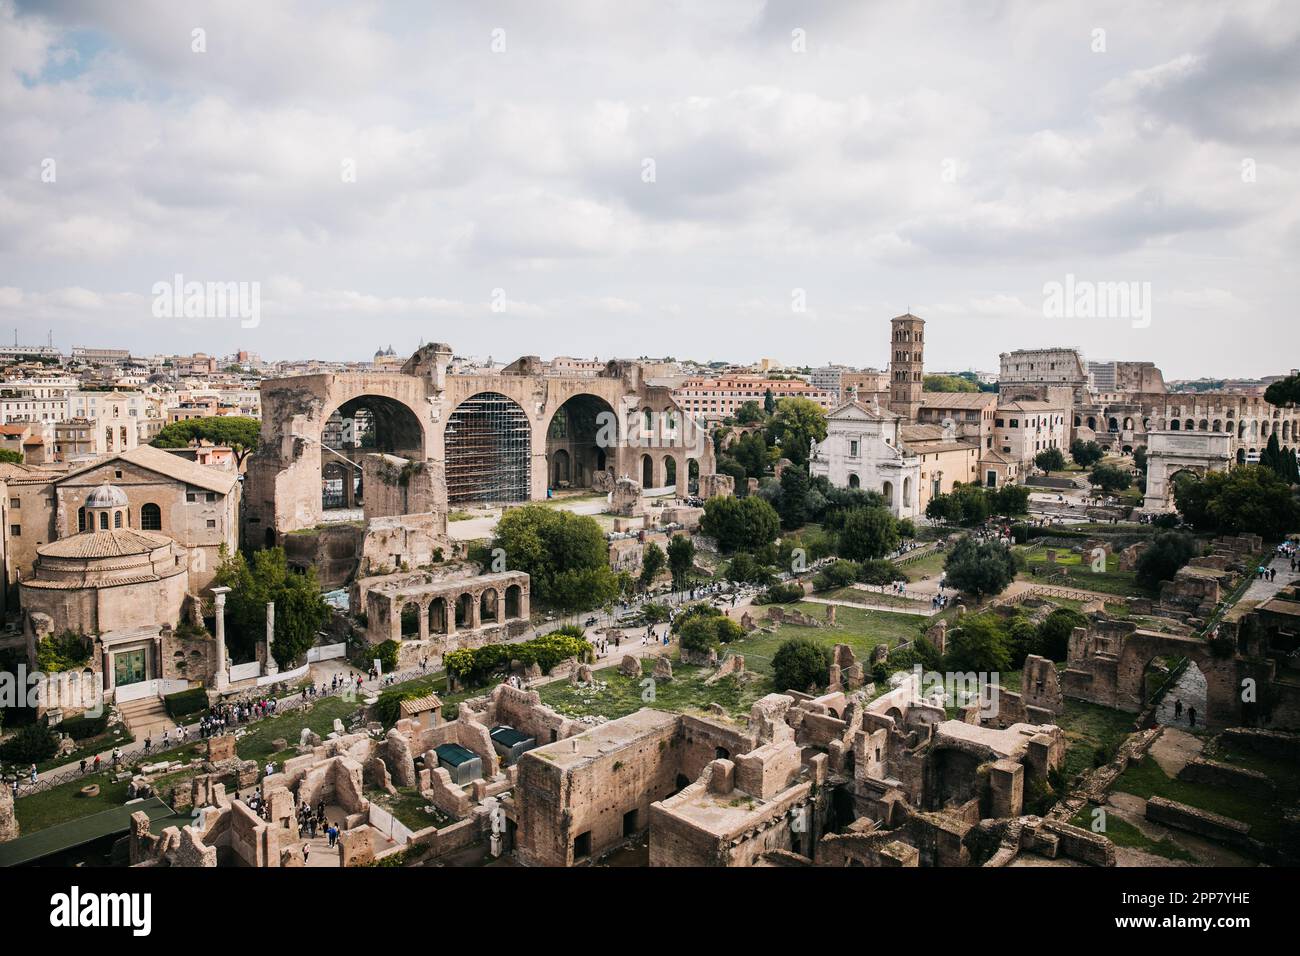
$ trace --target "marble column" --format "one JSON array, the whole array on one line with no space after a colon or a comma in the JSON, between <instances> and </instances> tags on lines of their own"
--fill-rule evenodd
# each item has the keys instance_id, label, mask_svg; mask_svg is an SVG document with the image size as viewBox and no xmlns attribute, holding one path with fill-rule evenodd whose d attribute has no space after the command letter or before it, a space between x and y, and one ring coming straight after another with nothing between
<instances>
[{"instance_id":1,"label":"marble column","mask_svg":"<svg viewBox=\"0 0 1300 956\"><path fill-rule=\"evenodd\" d=\"M267 602L267 620L264 673L268 675L278 674L278 665L273 655L275 612L274 602Z\"/></svg>"},{"instance_id":2,"label":"marble column","mask_svg":"<svg viewBox=\"0 0 1300 956\"><path fill-rule=\"evenodd\" d=\"M226 595L231 589L227 587L214 587L212 590L214 595L216 659L215 663L214 686L218 693L225 693L229 687L229 675L226 650L224 612Z\"/></svg>"}]
</instances>

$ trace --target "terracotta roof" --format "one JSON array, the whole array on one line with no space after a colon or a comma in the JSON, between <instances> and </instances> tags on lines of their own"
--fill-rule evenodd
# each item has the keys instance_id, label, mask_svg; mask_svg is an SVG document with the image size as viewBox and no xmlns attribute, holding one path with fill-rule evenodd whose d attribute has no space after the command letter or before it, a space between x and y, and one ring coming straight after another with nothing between
<instances>
[{"instance_id":1,"label":"terracotta roof","mask_svg":"<svg viewBox=\"0 0 1300 956\"><path fill-rule=\"evenodd\" d=\"M38 553L43 556L78 559L112 557L147 553L173 543L171 538L159 533L127 528L81 533L49 543L38 548Z\"/></svg>"},{"instance_id":2,"label":"terracotta roof","mask_svg":"<svg viewBox=\"0 0 1300 956\"><path fill-rule=\"evenodd\" d=\"M979 408L996 405L998 401L998 394L994 392L923 392L921 398L921 407L941 408Z\"/></svg>"},{"instance_id":3,"label":"terracotta roof","mask_svg":"<svg viewBox=\"0 0 1300 956\"><path fill-rule=\"evenodd\" d=\"M142 445L124 452L97 459L71 471L67 477L72 477L101 466L113 460L122 460L188 484L223 494L230 494L238 480L237 474L233 471L207 466L147 445Z\"/></svg>"},{"instance_id":4,"label":"terracotta roof","mask_svg":"<svg viewBox=\"0 0 1300 956\"><path fill-rule=\"evenodd\" d=\"M400 702L400 713L404 716L420 713L440 708L442 703L439 697L433 693L422 697L406 699Z\"/></svg>"}]
</instances>

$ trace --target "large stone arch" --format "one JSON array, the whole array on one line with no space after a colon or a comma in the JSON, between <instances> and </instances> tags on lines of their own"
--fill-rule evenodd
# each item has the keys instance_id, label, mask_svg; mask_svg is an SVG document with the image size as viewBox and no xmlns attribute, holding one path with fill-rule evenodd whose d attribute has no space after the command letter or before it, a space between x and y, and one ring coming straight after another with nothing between
<instances>
[{"instance_id":1,"label":"large stone arch","mask_svg":"<svg viewBox=\"0 0 1300 956\"><path fill-rule=\"evenodd\" d=\"M604 480L599 475L613 475L613 448L605 448L611 436L616 436L614 425L617 421L613 407L605 398L589 393L579 393L565 400L549 417L545 445L551 487L599 488Z\"/></svg>"},{"instance_id":2,"label":"large stone arch","mask_svg":"<svg viewBox=\"0 0 1300 956\"><path fill-rule=\"evenodd\" d=\"M250 458L244 493L245 540L275 544L282 534L319 526L323 516L322 486L323 460L333 459L343 465L346 473L353 474L358 455L371 451L385 451L423 462L430 458L432 421L425 379L411 375L386 373L382 374L323 374L264 380L261 384L262 421L257 452ZM357 434L344 424L362 412L369 425L364 434Z\"/></svg>"},{"instance_id":3,"label":"large stone arch","mask_svg":"<svg viewBox=\"0 0 1300 956\"><path fill-rule=\"evenodd\" d=\"M1207 680L1205 721L1212 729L1243 724L1241 681L1247 675L1237 657L1217 658L1210 651L1209 645L1203 638L1177 636L1138 630L1126 637L1121 646L1117 670L1115 707L1137 714L1147 705L1144 677L1149 664L1158 657L1186 657L1199 669Z\"/></svg>"}]
</instances>

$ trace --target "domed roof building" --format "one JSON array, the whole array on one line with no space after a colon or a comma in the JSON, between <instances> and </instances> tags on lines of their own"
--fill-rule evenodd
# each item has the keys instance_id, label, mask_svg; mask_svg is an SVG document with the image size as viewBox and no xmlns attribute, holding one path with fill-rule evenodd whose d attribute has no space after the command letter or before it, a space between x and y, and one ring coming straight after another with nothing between
<instances>
[{"instance_id":1,"label":"domed roof building","mask_svg":"<svg viewBox=\"0 0 1300 956\"><path fill-rule=\"evenodd\" d=\"M129 527L128 497L120 488L106 483L94 489L85 500L85 531L41 545L30 577L21 582L21 601L30 660L36 661L36 644L46 636L71 632L85 636L94 643L89 669L104 673L103 689L154 680L164 675L163 641L181 620L188 592L189 552L165 534Z\"/></svg>"}]
</instances>

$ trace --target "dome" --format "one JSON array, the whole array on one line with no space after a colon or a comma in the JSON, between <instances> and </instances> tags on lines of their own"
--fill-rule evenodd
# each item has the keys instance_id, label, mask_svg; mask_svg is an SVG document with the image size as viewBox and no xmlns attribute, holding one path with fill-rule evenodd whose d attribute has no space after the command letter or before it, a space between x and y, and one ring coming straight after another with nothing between
<instances>
[{"instance_id":1,"label":"dome","mask_svg":"<svg viewBox=\"0 0 1300 956\"><path fill-rule=\"evenodd\" d=\"M113 508L129 506L129 500L126 494L119 488L106 482L90 493L86 500L85 505L88 509Z\"/></svg>"}]
</instances>

